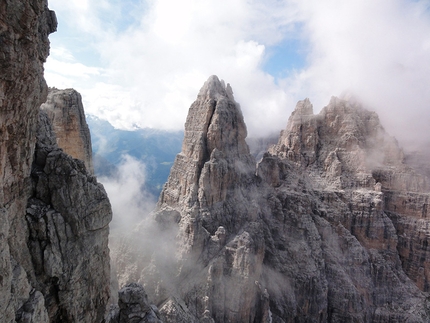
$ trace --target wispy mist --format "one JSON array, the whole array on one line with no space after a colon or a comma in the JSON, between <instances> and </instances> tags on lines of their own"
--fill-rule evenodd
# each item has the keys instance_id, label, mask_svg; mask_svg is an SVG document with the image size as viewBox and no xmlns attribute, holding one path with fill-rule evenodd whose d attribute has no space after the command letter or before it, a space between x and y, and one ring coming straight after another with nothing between
<instances>
[{"instance_id":1,"label":"wispy mist","mask_svg":"<svg viewBox=\"0 0 430 323\"><path fill-rule=\"evenodd\" d=\"M303 96L310 97L316 111L327 104L331 95L339 95L345 91L352 92L371 109L376 111L380 116L382 123L390 134L394 135L405 145L429 140L430 122L430 92L426 89L430 83L430 14L428 1L327 1L323 2L303 1L297 3L303 25L303 38L308 40L309 48L308 57L309 65L293 78L285 80L285 87L293 87Z\"/></svg>"},{"instance_id":2,"label":"wispy mist","mask_svg":"<svg viewBox=\"0 0 430 323\"><path fill-rule=\"evenodd\" d=\"M103 184L111 202L114 216L110 227L115 231L119 231L132 230L138 223L144 219L153 211L156 202L156 198L145 190L146 173L144 164L136 159L128 155L124 155L122 161L118 167L117 173L111 177L100 177L99 181Z\"/></svg>"},{"instance_id":3,"label":"wispy mist","mask_svg":"<svg viewBox=\"0 0 430 323\"><path fill-rule=\"evenodd\" d=\"M165 225L161 228L155 220L152 213L155 208L156 198L145 189L146 175L145 164L129 155L124 155L115 175L108 177L100 177L99 181L103 184L107 192L113 208L113 219L110 225L110 239L109 243L112 269L112 286L113 304L118 289L130 282L138 282L143 284L152 297L151 301L156 302L159 297L165 297L166 292L175 294L173 287L173 282L177 275L176 244L175 240L177 228ZM163 290L158 285L158 281L163 281Z\"/></svg>"}]
</instances>

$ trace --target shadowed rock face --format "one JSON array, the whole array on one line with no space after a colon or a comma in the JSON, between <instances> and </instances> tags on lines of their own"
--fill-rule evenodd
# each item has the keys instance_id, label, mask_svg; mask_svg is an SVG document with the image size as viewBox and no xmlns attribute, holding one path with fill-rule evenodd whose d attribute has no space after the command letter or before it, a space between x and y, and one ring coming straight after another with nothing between
<instances>
[{"instance_id":1,"label":"shadowed rock face","mask_svg":"<svg viewBox=\"0 0 430 323\"><path fill-rule=\"evenodd\" d=\"M86 169L84 162L71 157L58 148L49 118L38 109L47 97L47 87L43 77L43 64L49 52L48 34L56 30L56 20L54 12L48 10L46 1L5 0L0 6L0 127L0 322L99 322L103 320L109 296L109 274L108 225L112 216L109 202L103 188Z\"/></svg>"},{"instance_id":2,"label":"shadowed rock face","mask_svg":"<svg viewBox=\"0 0 430 323\"><path fill-rule=\"evenodd\" d=\"M396 141L385 133L376 114L366 110L353 100L347 101L335 98L318 115L314 115L309 99L299 102L279 140L256 166L245 142L246 130L240 110L232 95L231 89L213 75L205 84L189 111L182 151L177 158L159 200L155 217L162 228L176 227L176 260L170 269L168 284L163 268L153 259L149 265L142 264L141 281L148 282L146 288L151 299L159 308L166 322L427 322L430 318L426 297L428 269L426 218L429 191L427 178L418 175L403 163L403 154Z\"/></svg>"},{"instance_id":3,"label":"shadowed rock face","mask_svg":"<svg viewBox=\"0 0 430 323\"><path fill-rule=\"evenodd\" d=\"M32 267L28 274L32 276L31 283L33 288L41 292L45 299L45 306L51 322L101 322L104 317L109 298L110 262L108 245L109 223L112 218L111 207L103 186L97 182L95 177L87 171L84 162L66 154L56 145L56 138L47 115L41 110L32 175L33 193L27 204L26 217L29 232L27 243L31 257Z\"/></svg>"},{"instance_id":4,"label":"shadowed rock face","mask_svg":"<svg viewBox=\"0 0 430 323\"><path fill-rule=\"evenodd\" d=\"M31 267L31 260L26 243L28 232L25 217L25 211L27 200L31 194L30 174L36 138L36 131L38 120L39 106L46 99L47 87L43 77L43 65L49 53L49 46L48 35L56 29L55 14L47 9L47 2L43 0L34 1L20 0L4 0L0 5L0 119L0 272L0 317L2 322L10 322L14 320L16 310L31 298L34 303L41 299L39 294L30 294L31 290L26 271ZM45 318L45 314L35 311L40 318Z\"/></svg>"},{"instance_id":5,"label":"shadowed rock face","mask_svg":"<svg viewBox=\"0 0 430 323\"><path fill-rule=\"evenodd\" d=\"M112 311L108 320L109 323L163 323L159 319L159 314L158 309L153 305L149 305L148 298L144 289L141 285L134 283L129 283L118 292L118 307Z\"/></svg>"}]
</instances>

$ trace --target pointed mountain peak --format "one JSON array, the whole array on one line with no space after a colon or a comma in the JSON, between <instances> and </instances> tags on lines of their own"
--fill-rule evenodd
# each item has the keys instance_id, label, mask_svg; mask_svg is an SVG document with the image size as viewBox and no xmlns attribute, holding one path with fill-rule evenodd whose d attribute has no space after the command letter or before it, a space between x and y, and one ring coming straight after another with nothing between
<instances>
[{"instance_id":1,"label":"pointed mountain peak","mask_svg":"<svg viewBox=\"0 0 430 323\"><path fill-rule=\"evenodd\" d=\"M230 84L225 85L224 81L219 79L216 75L211 75L208 79L203 86L199 92L198 97L204 97L209 98L218 99L221 97L225 97L233 101L234 101L233 92L231 87Z\"/></svg>"},{"instance_id":2,"label":"pointed mountain peak","mask_svg":"<svg viewBox=\"0 0 430 323\"><path fill-rule=\"evenodd\" d=\"M294 114L299 115L313 115L313 106L308 98L305 99L300 101L299 100L295 108L294 113Z\"/></svg>"},{"instance_id":3,"label":"pointed mountain peak","mask_svg":"<svg viewBox=\"0 0 430 323\"><path fill-rule=\"evenodd\" d=\"M164 189L160 201L172 205L176 203L183 197L188 197L191 201L195 201L197 191L199 180L206 164L215 164L219 162L230 167L232 173L239 172L234 168L239 164L242 173L255 174L255 162L249 151L249 148L245 140L247 133L246 126L239 105L234 101L230 85L226 85L215 76L211 76L204 84L196 99L189 109L186 122L182 150L174 164L167 184ZM212 188L215 192L216 186L213 182Z\"/></svg>"}]
</instances>

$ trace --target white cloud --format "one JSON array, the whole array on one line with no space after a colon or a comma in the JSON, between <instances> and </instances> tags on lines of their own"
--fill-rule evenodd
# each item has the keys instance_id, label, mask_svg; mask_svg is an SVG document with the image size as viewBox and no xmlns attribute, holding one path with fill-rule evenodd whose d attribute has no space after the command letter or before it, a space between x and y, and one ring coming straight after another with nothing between
<instances>
[{"instance_id":1,"label":"white cloud","mask_svg":"<svg viewBox=\"0 0 430 323\"><path fill-rule=\"evenodd\" d=\"M125 231L134 229L135 225L145 219L155 206L155 198L145 191L146 172L144 164L129 155L124 155L121 163L118 168L118 172L115 176L109 177L100 177L99 181L103 184L111 203L114 216L111 226L115 229L121 229Z\"/></svg>"},{"instance_id":2,"label":"white cloud","mask_svg":"<svg viewBox=\"0 0 430 323\"><path fill-rule=\"evenodd\" d=\"M169 0L150 1L140 17L139 23L131 23L125 31L110 28L110 24L101 18L102 13L109 7L89 2L80 5L73 1L59 12L69 19L73 13L80 16L77 27L84 38L97 41L92 45L97 49L105 68L106 74L83 66L70 70L73 65L63 64L54 56L46 66L48 83L55 82L66 83L57 75L76 77L80 74L82 79L75 79L73 86L84 95L85 107L88 113L95 111L119 127L127 127L126 123L159 128L183 128L187 112L199 89L210 75L215 74L229 82L238 96L247 120L258 116L266 104L262 105L261 88L270 89L269 105L278 107L277 113L284 109L283 90L275 86L273 78L263 72L261 66L265 53L265 44L271 44L282 38L282 30L292 21L290 16L283 14L278 1L254 2L236 0L224 5L214 0L201 1L189 0L180 2ZM110 1L110 8L116 12L121 11L118 2ZM86 79L91 72L94 81L90 84ZM276 127L283 127L285 122L277 122ZM258 128L250 130L263 130L260 123ZM103 92L114 87L113 91ZM55 8L53 0L51 7Z\"/></svg>"},{"instance_id":3,"label":"white cloud","mask_svg":"<svg viewBox=\"0 0 430 323\"><path fill-rule=\"evenodd\" d=\"M60 66L58 55L52 55L57 62L47 64L47 73L55 74L55 70L69 71L70 77L75 77L73 86L83 93L86 111L93 112L121 127L130 127L134 124L159 128L182 128L188 109L204 82L210 75L215 74L232 85L236 99L240 103L251 135L278 131L283 128L297 100L309 97L317 111L329 102L330 96L339 95L346 90L354 92L379 113L383 122L391 133L406 139L405 132L413 133L410 127L423 130L414 137L424 136L428 133L430 92L426 89L430 81L430 24L427 1L387 0L318 1L314 0L258 1L234 0L224 4L214 0L196 1L153 0L146 2L107 0L98 2L72 1L64 5L57 0L51 0L50 5L55 10L62 6L59 13L70 20L73 15L78 15L77 34L83 39L88 39L88 46L97 50L97 58L103 68L91 69L88 62L71 72L72 64ZM278 81L265 72L263 63L271 46L291 38L300 38L306 49L306 66L289 74L288 78ZM129 20L124 24L124 12ZM70 57L62 59L70 64Z\"/></svg>"},{"instance_id":4,"label":"white cloud","mask_svg":"<svg viewBox=\"0 0 430 323\"><path fill-rule=\"evenodd\" d=\"M430 53L428 45L430 40L430 17L424 2L400 1L339 1L334 0L325 2L305 1L297 2L304 26L304 34L310 43L309 66L287 82L295 87L298 92L310 97L317 109L327 104L331 95L337 95L346 90L352 91L372 108L380 114L381 119L387 130L405 143L429 137L430 113L430 92L426 89L430 83Z\"/></svg>"}]
</instances>

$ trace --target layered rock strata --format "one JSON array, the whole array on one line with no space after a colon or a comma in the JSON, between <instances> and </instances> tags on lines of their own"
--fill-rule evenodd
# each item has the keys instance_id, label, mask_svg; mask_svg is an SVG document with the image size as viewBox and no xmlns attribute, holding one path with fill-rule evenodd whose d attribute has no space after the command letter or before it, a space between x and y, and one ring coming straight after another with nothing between
<instances>
[{"instance_id":1,"label":"layered rock strata","mask_svg":"<svg viewBox=\"0 0 430 323\"><path fill-rule=\"evenodd\" d=\"M234 100L231 89L213 75L204 85L188 113L182 151L177 157L159 200L155 217L162 231L173 234L176 252L169 255L170 262L153 257L136 265L135 276L144 284L150 298L158 307L165 322L424 322L430 321L427 299L427 220L425 216L428 194L428 181L403 163L403 155L395 140L385 133L376 114L368 111L355 102L334 98L318 115L314 115L309 99L299 102L277 144L266 153L256 167L245 141L246 129L239 106Z\"/></svg>"},{"instance_id":2,"label":"layered rock strata","mask_svg":"<svg viewBox=\"0 0 430 323\"><path fill-rule=\"evenodd\" d=\"M50 119L57 139L57 144L68 154L74 158L84 161L87 169L94 174L92 159L92 152L90 131L86 121L81 95L76 90L72 89L61 90L54 88L50 88L48 94L46 102L41 105L41 109L46 112Z\"/></svg>"},{"instance_id":3,"label":"layered rock strata","mask_svg":"<svg viewBox=\"0 0 430 323\"><path fill-rule=\"evenodd\" d=\"M7 1L0 5L0 37L2 45L0 59L0 159L0 318L0 322L101 322L104 318L109 292L108 224L111 218L111 208L104 189L86 169L84 162L71 157L59 149L47 115L38 111L47 96L47 87L43 77L43 64L49 52L48 35L56 29L55 13L47 9L47 2L43 0L31 1Z\"/></svg>"}]
</instances>

